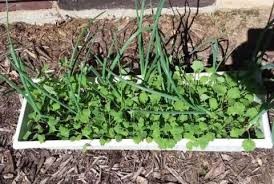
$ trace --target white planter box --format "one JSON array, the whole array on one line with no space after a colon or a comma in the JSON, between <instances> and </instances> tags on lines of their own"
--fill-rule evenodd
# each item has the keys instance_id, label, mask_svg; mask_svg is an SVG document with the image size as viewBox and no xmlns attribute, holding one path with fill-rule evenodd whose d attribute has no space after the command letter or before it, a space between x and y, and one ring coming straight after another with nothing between
<instances>
[{"instance_id":1,"label":"white planter box","mask_svg":"<svg viewBox=\"0 0 274 184\"><path fill-rule=\"evenodd\" d=\"M79 150L83 149L104 150L161 150L155 142L149 143L145 141L138 144L134 143L134 141L130 139L124 139L118 143L116 140L112 140L108 143L104 145L101 145L98 139L92 140L81 140L77 141L63 140L57 140L45 141L43 144L38 141L24 141L20 140L20 139L24 133L24 128L27 121L26 120L28 113L28 107L26 99L23 99L22 105L18 122L16 132L13 138L13 148L16 149L41 148L46 149L64 149ZM193 151L220 151L232 152L243 151L242 145L243 139L215 139L214 141L210 142L206 149L203 150L198 148L194 148ZM264 135L264 139L254 139L257 148L262 148L271 149L273 146L268 117L267 113L264 113L261 118L261 124ZM172 150L187 151L186 145L188 141L187 139L183 139L178 142L174 148L167 150Z\"/></svg>"}]
</instances>

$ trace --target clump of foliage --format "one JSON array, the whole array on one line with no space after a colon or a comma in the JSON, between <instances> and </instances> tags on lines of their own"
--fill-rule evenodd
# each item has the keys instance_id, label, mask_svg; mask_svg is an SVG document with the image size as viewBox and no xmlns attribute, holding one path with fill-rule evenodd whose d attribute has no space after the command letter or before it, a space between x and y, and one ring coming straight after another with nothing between
<instances>
[{"instance_id":1,"label":"clump of foliage","mask_svg":"<svg viewBox=\"0 0 274 184\"><path fill-rule=\"evenodd\" d=\"M213 60L213 66L206 68L202 61L196 60L192 63L191 67L194 73L188 75L182 66L174 66L172 58L166 52L158 26L161 10L164 4L164 0L162 0L156 12L152 26L143 27L143 21L145 2L141 3L141 12L137 11L137 18L138 28L135 32L118 52L115 58L107 57L102 59L95 56L87 46L92 40L86 41L80 48L86 47L88 52L84 60L79 60L79 56L82 49L75 48L70 59L63 59L61 68L64 72L58 76L48 73L43 73L38 78L40 82L34 82L27 74L23 63L16 53L11 43L10 46L10 54L13 67L17 70L20 76L22 87L18 87L4 75L0 76L26 98L33 111L28 117L27 131L22 139L27 140L37 140L41 141L61 139L63 140L100 139L102 144L106 143L110 140L132 139L137 143L143 140L157 142L161 148L173 148L178 141L184 138L189 139L187 146L190 149L197 147L205 148L209 142L217 138L245 138L249 140L243 142L245 150L252 150L256 147L250 138L262 138L263 134L260 128L259 118L263 112L261 103L255 100L255 95L246 84L254 83L254 79L246 77L247 73L217 73L218 68L221 62L218 56L218 45L216 41L212 42ZM124 75L124 69L120 62L123 54L134 39L138 39L138 47L141 75ZM149 32L150 38L149 44L145 47L143 38L144 32ZM95 57L96 67L87 63L87 59L91 57ZM85 34L86 30L82 31L80 38ZM207 74L202 72L207 70Z\"/></svg>"},{"instance_id":2,"label":"clump of foliage","mask_svg":"<svg viewBox=\"0 0 274 184\"><path fill-rule=\"evenodd\" d=\"M155 70L145 81L132 75L130 79L126 79L122 76L115 75L117 81L104 81L100 75L97 82L92 81L87 75L88 67L83 67L81 74L70 76L64 75L55 78L51 76L42 78L39 85L55 98L68 106L64 107L57 102L43 94L39 89L31 89L31 95L40 111L29 114L28 131L24 136L24 140L38 140L42 142L49 139L69 139L73 140L86 139L100 139L102 144L112 139L133 139L137 143L145 139L149 141L154 140L162 148L171 148L179 141L184 138L189 139L188 148L197 147L205 148L209 142L217 138L245 138L251 136L255 138L262 138L262 133L257 123L250 128L250 122L258 116L261 105L254 101L254 94L247 91L245 87L235 80L237 74L225 74L211 73L207 75L200 73L204 68L202 62L196 60L192 66L196 73L194 75L185 73L182 69L177 68L171 75L171 79L175 84L177 93L167 93L165 78ZM190 100L185 103L180 96Z\"/></svg>"}]
</instances>

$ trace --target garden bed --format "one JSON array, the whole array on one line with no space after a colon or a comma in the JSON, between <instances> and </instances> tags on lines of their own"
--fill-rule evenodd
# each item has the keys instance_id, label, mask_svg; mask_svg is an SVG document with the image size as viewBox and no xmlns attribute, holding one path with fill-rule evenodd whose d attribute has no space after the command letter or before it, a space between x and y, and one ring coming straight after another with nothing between
<instances>
[{"instance_id":1,"label":"garden bed","mask_svg":"<svg viewBox=\"0 0 274 184\"><path fill-rule=\"evenodd\" d=\"M162 147L154 141L150 142L143 140L137 143L132 139L122 139L118 141L114 139L107 140L107 143L102 144L101 139L95 139L91 140L87 139L77 140L46 140L45 142L33 141L26 141L24 137L29 130L27 124L29 120L28 116L33 112L32 108L28 103L26 99L23 99L17 126L16 132L13 139L13 147L16 149L30 149L34 148L55 149L66 149L81 150L85 149L100 150L172 150L185 151L189 150L187 145L190 140L184 138L180 140L172 147L168 148ZM225 151L229 152L234 151L244 151L243 142L249 139L237 138L216 138L209 141L206 146L202 148L198 146L191 148L191 150L196 151ZM256 148L260 148L271 149L273 146L269 123L268 115L267 112L262 112L260 116L257 121L259 125L259 129L262 133L261 137L256 139L252 138L254 142ZM192 76L194 80L199 81L201 77L209 77L213 75L208 73L201 73L197 74L187 74L187 76ZM225 73L228 77L227 73L235 77L235 75L240 76L246 75L245 72L232 72L228 73L218 72L217 76L222 77ZM261 103L262 99L255 96L253 101ZM131 78L126 76L124 79L128 80ZM141 80L137 81L137 83L140 84ZM245 113L249 113L248 111Z\"/></svg>"},{"instance_id":2,"label":"garden bed","mask_svg":"<svg viewBox=\"0 0 274 184\"><path fill-rule=\"evenodd\" d=\"M39 141L23 141L22 138L25 133L25 128L27 121L26 122L29 108L25 99L24 98L22 105L15 135L13 139L13 145L14 149L31 149L35 148L52 149L68 149L81 150L85 149L100 150L161 150L157 143L150 143L143 141L137 144L131 139L124 139L118 142L116 140L112 140L104 145L101 144L99 139L95 140L82 140L78 141L62 140L49 140L41 144ZM193 148L193 151L217 151L221 152L225 151L229 152L236 151L243 151L242 142L243 144L244 139L214 139L205 149L197 148ZM260 148L271 149L273 146L272 142L268 116L266 112L261 117L261 121L260 121L264 135L265 139L254 139L255 145L256 143L256 148ZM167 150L187 151L187 145L188 140L184 139L176 143L175 147Z\"/></svg>"}]
</instances>

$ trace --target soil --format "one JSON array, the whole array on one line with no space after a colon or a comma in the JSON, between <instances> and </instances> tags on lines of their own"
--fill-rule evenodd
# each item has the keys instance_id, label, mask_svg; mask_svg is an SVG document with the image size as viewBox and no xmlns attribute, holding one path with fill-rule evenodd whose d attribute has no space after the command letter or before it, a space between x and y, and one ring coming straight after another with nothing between
<instances>
[{"instance_id":1,"label":"soil","mask_svg":"<svg viewBox=\"0 0 274 184\"><path fill-rule=\"evenodd\" d=\"M19 95L12 91L6 93L9 89L6 84L0 81L0 183L21 183L25 184L38 183L44 184L49 183L134 183L142 184L151 183L165 183L174 184L181 183L198 184L202 183L219 184L229 184L240 183L245 184L274 183L274 163L273 150L257 150L251 153L217 153L162 151L77 151L22 150L12 150L12 136L15 131L20 105ZM40 26L18 23L11 25L11 35L17 51L29 67L29 71L34 75L46 64L52 69L58 70L58 61L62 58L69 55L81 28L87 24L87 20L73 19L69 17L65 20L61 20L55 25L48 25ZM188 35L187 39L191 39L194 45L204 43L211 38L219 38L223 47L227 45L227 49L222 49L228 53L234 49L236 50L226 62L224 66L237 68L241 66L239 62L249 55L253 38L248 37L249 30L259 29L265 26L268 19L269 10L250 10L246 11L219 12L212 14L200 14L196 16ZM92 46L97 55L106 56L115 31L118 48L136 28L135 20L127 18L117 20L113 19L98 20L89 27L96 44ZM179 21L182 17L184 23L188 20L190 25L192 17L162 16L160 26L166 41L168 51L178 57L184 53L184 60L190 62L197 57L209 62L210 47L206 46L201 47L201 50L193 55L186 55L192 48L190 44L185 42L182 32L186 29ZM10 78L17 80L19 75L12 70L6 56L7 36L5 26L1 25L0 30L0 71L9 74ZM130 63L136 62L136 43L132 43L123 60ZM267 62L273 62L271 48L269 48ZM145 24L150 24L152 19L148 17ZM171 47L174 42L176 47Z\"/></svg>"}]
</instances>

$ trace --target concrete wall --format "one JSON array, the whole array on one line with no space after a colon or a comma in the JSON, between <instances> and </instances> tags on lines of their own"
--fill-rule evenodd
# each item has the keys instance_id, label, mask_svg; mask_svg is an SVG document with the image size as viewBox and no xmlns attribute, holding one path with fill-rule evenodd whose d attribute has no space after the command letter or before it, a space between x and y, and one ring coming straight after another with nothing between
<instances>
[{"instance_id":1,"label":"concrete wall","mask_svg":"<svg viewBox=\"0 0 274 184\"><path fill-rule=\"evenodd\" d=\"M53 23L64 20L68 17L85 18L91 18L103 12L106 12L99 18L128 17L135 17L134 0L76 0L59 0L58 3L55 1L36 1L31 2L11 3L9 5L9 22L24 22L32 24L36 24ZM199 1L199 13L211 13L218 10L223 11L227 11L235 9L248 9L269 8L273 5L273 0L199 0L188 0L188 5L191 11L196 12L198 3ZM170 0L172 3L172 7L178 9L178 11L183 13L185 9L184 5L186 0ZM0 23L6 23L6 7L5 3L0 3L0 19ZM150 8L146 10L145 14L152 14L152 8L156 6L158 0L150 0L148 5ZM163 14L174 14L168 3L163 10ZM117 3L110 3L115 2Z\"/></svg>"},{"instance_id":2,"label":"concrete wall","mask_svg":"<svg viewBox=\"0 0 274 184\"><path fill-rule=\"evenodd\" d=\"M273 3L273 0L217 0L217 5L219 9L247 9L258 8L271 7Z\"/></svg>"}]
</instances>

